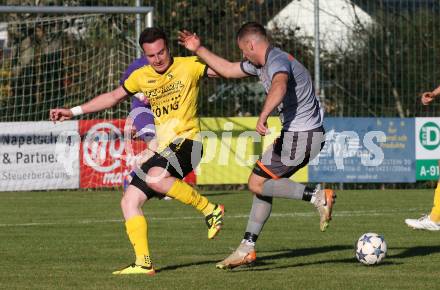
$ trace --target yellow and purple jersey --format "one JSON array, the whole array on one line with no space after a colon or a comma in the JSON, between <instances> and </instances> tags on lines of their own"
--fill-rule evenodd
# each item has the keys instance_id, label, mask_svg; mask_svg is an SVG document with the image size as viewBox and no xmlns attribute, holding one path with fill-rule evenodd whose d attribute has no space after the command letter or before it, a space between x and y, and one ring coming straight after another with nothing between
<instances>
[{"instance_id":1,"label":"yellow and purple jersey","mask_svg":"<svg viewBox=\"0 0 440 290\"><path fill-rule=\"evenodd\" d=\"M144 66L134 71L123 84L124 89L130 94L141 92L148 98L155 120L157 140L159 145L159 151L165 148L176 139L179 138L195 140L200 130L198 115L198 97L200 81L207 71L207 66L196 57L175 57L170 67L163 73L157 73L150 65Z\"/></svg>"}]
</instances>

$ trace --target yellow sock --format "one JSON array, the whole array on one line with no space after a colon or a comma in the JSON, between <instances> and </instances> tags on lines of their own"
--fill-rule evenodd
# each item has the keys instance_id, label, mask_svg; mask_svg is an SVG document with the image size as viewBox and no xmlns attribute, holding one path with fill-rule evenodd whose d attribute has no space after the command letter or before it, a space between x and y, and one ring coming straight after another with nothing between
<instances>
[{"instance_id":1,"label":"yellow sock","mask_svg":"<svg viewBox=\"0 0 440 290\"><path fill-rule=\"evenodd\" d=\"M181 180L177 179L173 184L167 195L185 204L191 205L206 216L211 213L214 209L215 205L209 202L207 198L199 194L196 190L186 183Z\"/></svg>"},{"instance_id":2,"label":"yellow sock","mask_svg":"<svg viewBox=\"0 0 440 290\"><path fill-rule=\"evenodd\" d=\"M434 205L431 212L430 216L431 220L438 223L439 221L440 223L440 182L439 182L435 191L434 200Z\"/></svg>"},{"instance_id":3,"label":"yellow sock","mask_svg":"<svg viewBox=\"0 0 440 290\"><path fill-rule=\"evenodd\" d=\"M151 261L149 255L148 243L147 228L147 222L144 216L139 215L131 218L126 221L125 225L127 234L134 249L136 257L136 264L144 266L151 266Z\"/></svg>"}]
</instances>

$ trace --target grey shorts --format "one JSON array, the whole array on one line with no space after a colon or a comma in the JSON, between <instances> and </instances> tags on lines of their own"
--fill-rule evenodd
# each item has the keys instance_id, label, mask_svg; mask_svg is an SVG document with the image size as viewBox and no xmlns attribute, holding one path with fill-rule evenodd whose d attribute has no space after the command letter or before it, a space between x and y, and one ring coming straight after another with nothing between
<instances>
[{"instance_id":1,"label":"grey shorts","mask_svg":"<svg viewBox=\"0 0 440 290\"><path fill-rule=\"evenodd\" d=\"M308 131L296 132L282 131L281 134L267 150L263 154L261 158L257 161L253 171L254 174L270 179L287 178L291 176L300 169L307 165L309 161L314 159L322 149L325 143L325 131L322 126Z\"/></svg>"}]
</instances>

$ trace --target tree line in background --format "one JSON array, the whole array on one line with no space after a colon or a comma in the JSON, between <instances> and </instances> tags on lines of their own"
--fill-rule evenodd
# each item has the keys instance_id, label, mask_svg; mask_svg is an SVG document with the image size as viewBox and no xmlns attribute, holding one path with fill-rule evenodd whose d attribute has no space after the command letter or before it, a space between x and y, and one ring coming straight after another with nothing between
<instances>
[{"instance_id":1,"label":"tree line in background","mask_svg":"<svg viewBox=\"0 0 440 290\"><path fill-rule=\"evenodd\" d=\"M400 4L410 2L402 0L399 5L390 5L399 1L364 1L353 1L369 13L373 21L368 25L358 20L352 28L351 43L332 50L322 50L320 56L322 89L320 93L323 98L327 114L331 116L344 116L405 117L434 115L438 107L422 108L418 100L421 92L432 89L440 83L440 74L438 69L440 45L436 40L439 30L436 20L438 13L438 4L411 6ZM68 106L76 104L116 86L121 72L134 56L137 44L134 34L134 14L125 18L109 16L93 23L85 23L84 28L89 36L85 39L68 32L72 25L69 21L61 22L61 29L43 25L31 27L21 26L20 31L9 26L10 42L16 47L10 53L17 56L8 59L3 58L0 74L0 120L6 121L25 120L42 120L47 118L47 109L53 106ZM207 46L215 52L232 60L239 61L241 57L235 41L235 33L243 22L254 20L266 24L291 1L253 1L249 0L235 1L157 1L142 2L155 7L155 23L169 33L172 52L176 55L189 55L177 43L177 30L185 28L197 32ZM254 116L258 114L265 97L263 88L252 77L242 81L220 80L205 80L201 90L200 112L204 116ZM314 40L299 33L300 27L276 27L270 32L274 44L291 53L307 67L313 77L314 73ZM8 1L2 5L86 5L134 6L134 1ZM9 14L0 16L3 21L24 23L34 18L44 19L44 15ZM105 117L121 117L117 109ZM6 61L15 61L7 68ZM111 54L119 48L122 53ZM127 110L127 104L118 109ZM16 80L11 87L10 79ZM84 50L91 55L83 55ZM94 56L99 50L102 54Z\"/></svg>"}]
</instances>

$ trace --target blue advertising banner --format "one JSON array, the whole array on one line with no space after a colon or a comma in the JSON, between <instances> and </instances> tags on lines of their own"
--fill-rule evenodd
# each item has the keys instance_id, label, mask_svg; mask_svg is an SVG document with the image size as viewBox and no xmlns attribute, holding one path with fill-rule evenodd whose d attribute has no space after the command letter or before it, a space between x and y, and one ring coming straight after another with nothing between
<instances>
[{"instance_id":1,"label":"blue advertising banner","mask_svg":"<svg viewBox=\"0 0 440 290\"><path fill-rule=\"evenodd\" d=\"M326 144L320 153L309 165L309 182L361 182L365 183L374 182L386 183L403 182L416 182L415 163L415 147L414 142L415 122L413 118L326 118L324 124L326 131Z\"/></svg>"}]
</instances>

